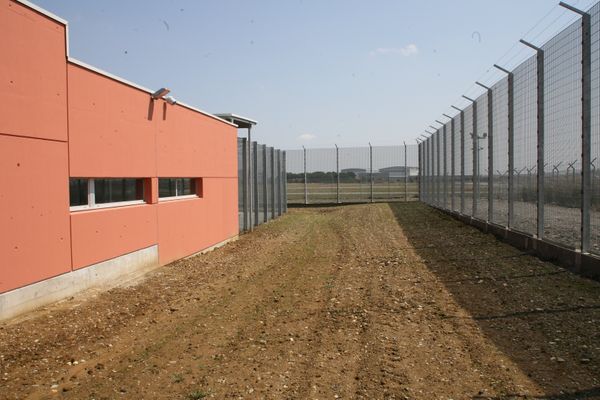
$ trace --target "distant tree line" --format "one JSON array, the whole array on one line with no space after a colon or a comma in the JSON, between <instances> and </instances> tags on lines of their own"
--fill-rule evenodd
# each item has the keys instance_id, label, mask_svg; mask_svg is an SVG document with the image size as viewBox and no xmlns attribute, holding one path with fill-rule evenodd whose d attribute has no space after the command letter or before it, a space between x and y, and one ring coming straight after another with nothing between
<instances>
[{"instance_id":1,"label":"distant tree line","mask_svg":"<svg viewBox=\"0 0 600 400\"><path fill-rule=\"evenodd\" d=\"M332 183L337 181L337 176L336 172L327 172L318 171L314 172L307 173L307 178L308 182L315 183ZM343 172L339 174L339 178L341 183L352 183L360 180L354 172ZM304 173L287 173L287 179L288 183L304 183Z\"/></svg>"}]
</instances>

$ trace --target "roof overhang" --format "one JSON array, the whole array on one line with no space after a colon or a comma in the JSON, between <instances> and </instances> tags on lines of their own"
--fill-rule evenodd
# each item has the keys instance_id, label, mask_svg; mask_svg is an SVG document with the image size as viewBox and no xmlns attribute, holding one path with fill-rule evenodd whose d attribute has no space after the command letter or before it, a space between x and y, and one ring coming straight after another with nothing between
<instances>
[{"instance_id":1,"label":"roof overhang","mask_svg":"<svg viewBox=\"0 0 600 400\"><path fill-rule=\"evenodd\" d=\"M257 121L231 113L219 113L214 115L219 118L230 122L236 125L241 129L247 129L252 127L252 126L257 124Z\"/></svg>"}]
</instances>

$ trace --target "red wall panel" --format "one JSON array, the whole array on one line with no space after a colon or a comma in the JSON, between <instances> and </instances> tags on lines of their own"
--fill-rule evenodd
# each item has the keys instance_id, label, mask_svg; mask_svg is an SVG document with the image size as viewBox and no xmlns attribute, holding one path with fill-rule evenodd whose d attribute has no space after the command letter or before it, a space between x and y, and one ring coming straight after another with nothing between
<instances>
[{"instance_id":1,"label":"red wall panel","mask_svg":"<svg viewBox=\"0 0 600 400\"><path fill-rule=\"evenodd\" d=\"M151 246L157 243L156 207L151 205L131 206L82 211L72 213L71 218L73 269L84 267L138 250Z\"/></svg>"},{"instance_id":2,"label":"red wall panel","mask_svg":"<svg viewBox=\"0 0 600 400\"><path fill-rule=\"evenodd\" d=\"M65 26L13 1L1 1L0 8L0 53L2 59L0 65L0 133L67 141L67 103Z\"/></svg>"},{"instance_id":3,"label":"red wall panel","mask_svg":"<svg viewBox=\"0 0 600 400\"><path fill-rule=\"evenodd\" d=\"M68 170L67 155L67 143L0 135L0 293L70 271L71 267L70 250Z\"/></svg>"},{"instance_id":4,"label":"red wall panel","mask_svg":"<svg viewBox=\"0 0 600 400\"><path fill-rule=\"evenodd\" d=\"M167 177L237 177L237 132L236 128L180 106L170 106L165 104L164 109L160 108L160 117L157 121L158 126L157 141L157 158L158 176Z\"/></svg>"},{"instance_id":5,"label":"red wall panel","mask_svg":"<svg viewBox=\"0 0 600 400\"><path fill-rule=\"evenodd\" d=\"M71 177L149 177L156 176L155 157L155 121L149 119L150 94L146 93L76 65L68 64L69 86L69 130Z\"/></svg>"},{"instance_id":6,"label":"red wall panel","mask_svg":"<svg viewBox=\"0 0 600 400\"><path fill-rule=\"evenodd\" d=\"M237 193L237 178L205 178L203 182L204 198L167 201L158 203L159 249L159 259L161 264L165 264L180 258L187 256L223 241L238 234Z\"/></svg>"}]
</instances>

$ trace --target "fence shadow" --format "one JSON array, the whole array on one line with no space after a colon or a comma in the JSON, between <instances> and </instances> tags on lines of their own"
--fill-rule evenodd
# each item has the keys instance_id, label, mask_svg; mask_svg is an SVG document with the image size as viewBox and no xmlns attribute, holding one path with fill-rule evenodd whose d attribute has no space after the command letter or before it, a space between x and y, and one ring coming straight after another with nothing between
<instances>
[{"instance_id":1,"label":"fence shadow","mask_svg":"<svg viewBox=\"0 0 600 400\"><path fill-rule=\"evenodd\" d=\"M390 203L389 207L414 250L426 266L445 287L460 307L467 311L486 337L547 394L539 398L573 399L578 398L600 398L600 283L574 275L557 266L540 260L456 220L421 203ZM465 318L446 313L442 318Z\"/></svg>"}]
</instances>

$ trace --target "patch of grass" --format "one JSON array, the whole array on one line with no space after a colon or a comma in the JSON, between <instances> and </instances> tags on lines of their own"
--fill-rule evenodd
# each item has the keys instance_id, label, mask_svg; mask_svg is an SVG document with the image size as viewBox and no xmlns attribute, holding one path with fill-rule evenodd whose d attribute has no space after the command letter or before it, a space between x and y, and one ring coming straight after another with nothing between
<instances>
[{"instance_id":1,"label":"patch of grass","mask_svg":"<svg viewBox=\"0 0 600 400\"><path fill-rule=\"evenodd\" d=\"M208 395L209 394L201 390L197 390L188 394L188 399L193 400L198 400L206 398Z\"/></svg>"},{"instance_id":2,"label":"patch of grass","mask_svg":"<svg viewBox=\"0 0 600 400\"><path fill-rule=\"evenodd\" d=\"M183 381L184 380L183 375L179 373L175 373L174 375L173 373L172 379L174 383L179 383Z\"/></svg>"}]
</instances>

